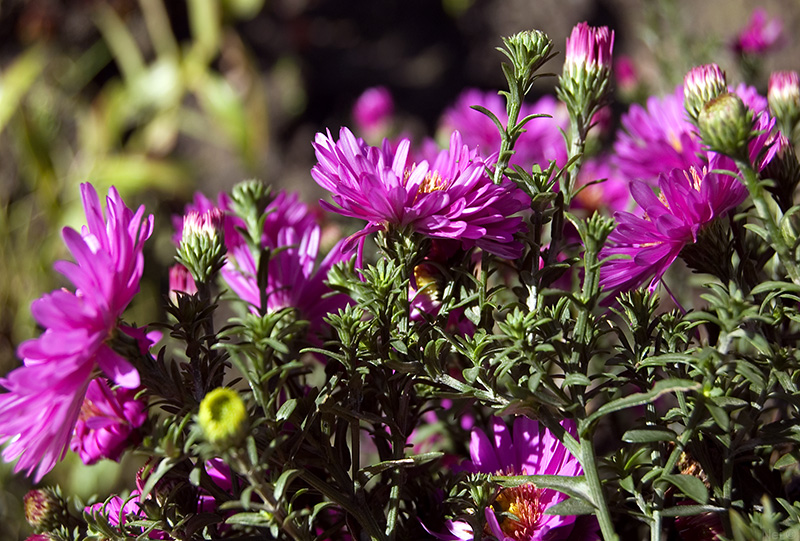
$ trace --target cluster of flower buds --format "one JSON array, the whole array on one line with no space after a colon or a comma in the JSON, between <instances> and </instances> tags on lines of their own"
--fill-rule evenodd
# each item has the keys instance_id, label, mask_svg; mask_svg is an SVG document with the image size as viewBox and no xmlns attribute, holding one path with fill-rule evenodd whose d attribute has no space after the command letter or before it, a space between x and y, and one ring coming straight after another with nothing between
<instances>
[{"instance_id":1,"label":"cluster of flower buds","mask_svg":"<svg viewBox=\"0 0 800 541\"><path fill-rule=\"evenodd\" d=\"M524 88L523 92L527 92L535 77L535 73L551 58L552 42L544 32L537 30L518 32L509 38L502 38L506 49L497 48L511 60L513 72L513 78L509 78L510 73L506 73L507 79L521 82Z\"/></svg>"}]
</instances>

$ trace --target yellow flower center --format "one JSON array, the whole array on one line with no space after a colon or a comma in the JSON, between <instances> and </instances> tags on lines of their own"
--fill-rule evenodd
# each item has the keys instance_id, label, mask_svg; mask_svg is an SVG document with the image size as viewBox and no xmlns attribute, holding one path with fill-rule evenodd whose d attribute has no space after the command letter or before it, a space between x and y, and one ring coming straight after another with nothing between
<instances>
[{"instance_id":1,"label":"yellow flower center","mask_svg":"<svg viewBox=\"0 0 800 541\"><path fill-rule=\"evenodd\" d=\"M495 503L501 511L514 516L505 516L500 524L501 531L509 537L519 540L527 540L532 538L540 526L543 513L542 505L540 501L542 490L530 483L515 487L504 488L497 497Z\"/></svg>"},{"instance_id":2,"label":"yellow flower center","mask_svg":"<svg viewBox=\"0 0 800 541\"><path fill-rule=\"evenodd\" d=\"M430 170L428 172L420 184L417 191L415 199L419 197L420 194L424 194L445 190L448 186L450 181L448 179L444 179L438 171ZM404 172L403 183L405 186L408 180L418 165L414 164Z\"/></svg>"}]
</instances>

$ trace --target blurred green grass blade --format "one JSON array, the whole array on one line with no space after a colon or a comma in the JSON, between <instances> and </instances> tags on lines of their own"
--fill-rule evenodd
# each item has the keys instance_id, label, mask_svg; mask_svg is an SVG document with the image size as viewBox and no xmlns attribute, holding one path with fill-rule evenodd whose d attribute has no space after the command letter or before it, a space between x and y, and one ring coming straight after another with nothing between
<instances>
[{"instance_id":1,"label":"blurred green grass blade","mask_svg":"<svg viewBox=\"0 0 800 541\"><path fill-rule=\"evenodd\" d=\"M179 48L171 27L168 14L162 0L138 0L141 8L152 44L159 57L167 56L177 58L179 52Z\"/></svg>"},{"instance_id":2,"label":"blurred green grass blade","mask_svg":"<svg viewBox=\"0 0 800 541\"><path fill-rule=\"evenodd\" d=\"M90 173L89 180L104 189L112 185L116 186L121 192L135 193L147 188L153 188L169 192L174 192L184 187L191 179L189 168L173 161L155 159L140 155L130 154L118 155L105 157L97 162Z\"/></svg>"},{"instance_id":3,"label":"blurred green grass blade","mask_svg":"<svg viewBox=\"0 0 800 541\"><path fill-rule=\"evenodd\" d=\"M134 38L124 23L113 9L107 5L102 3L97 6L95 18L95 23L107 44L124 78L129 81L134 79L143 71L145 63L139 47Z\"/></svg>"},{"instance_id":4,"label":"blurred green grass blade","mask_svg":"<svg viewBox=\"0 0 800 541\"><path fill-rule=\"evenodd\" d=\"M12 116L19 108L24 97L43 70L47 61L41 47L33 47L25 52L6 69L0 77L0 132L2 132Z\"/></svg>"},{"instance_id":5,"label":"blurred green grass blade","mask_svg":"<svg viewBox=\"0 0 800 541\"><path fill-rule=\"evenodd\" d=\"M191 31L194 39L194 52L202 57L205 63L209 61L217 54L221 39L221 14L218 0L188 0L188 8Z\"/></svg>"}]
</instances>

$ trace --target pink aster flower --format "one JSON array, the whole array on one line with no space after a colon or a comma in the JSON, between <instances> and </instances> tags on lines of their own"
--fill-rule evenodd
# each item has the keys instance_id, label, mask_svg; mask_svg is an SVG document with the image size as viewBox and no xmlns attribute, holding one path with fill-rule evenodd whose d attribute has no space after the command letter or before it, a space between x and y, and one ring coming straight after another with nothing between
<instances>
[{"instance_id":1,"label":"pink aster flower","mask_svg":"<svg viewBox=\"0 0 800 541\"><path fill-rule=\"evenodd\" d=\"M117 527L122 531L120 527L125 526L127 522L136 520L145 519L146 515L140 503L141 494L139 489L134 489L126 499L116 495L112 496L107 502L100 502L87 507L83 510L93 516L102 516L107 520L109 525ZM148 539L169 539L171 536L160 530L155 529L148 533Z\"/></svg>"},{"instance_id":2,"label":"pink aster flower","mask_svg":"<svg viewBox=\"0 0 800 541\"><path fill-rule=\"evenodd\" d=\"M470 444L471 462L467 463L467 468L474 471L499 475L550 475L577 476L583 473L578 460L546 429L536 421L523 417L517 417L514 421L512 434L503 419L495 417L492 421L492 434L487 436L481 429L473 429ZM501 490L496 499L494 507L487 507L485 512L489 534L502 541L527 541L542 540L553 541L563 539L579 540L598 539L596 523L590 518L591 524L576 524L576 516L545 515L546 509L568 498L565 494L551 489L539 488L532 483ZM439 536L443 539L473 540L473 531L464 521L454 521L447 524L451 535ZM561 424L571 435L576 436L574 422L566 420ZM513 514L502 516L500 512Z\"/></svg>"},{"instance_id":3,"label":"pink aster flower","mask_svg":"<svg viewBox=\"0 0 800 541\"><path fill-rule=\"evenodd\" d=\"M628 257L609 260L604 264L601 273L601 284L608 291L628 291L638 287L649 280L649 290L654 290L667 270L686 245L696 242L701 229L734 208L746 198L747 190L737 179L727 174L712 172L719 169L735 170L730 159L714 155L707 169L674 170L659 177L660 194L656 194L650 186L641 181L632 181L630 189L633 198L643 211L643 215L639 216L626 212L618 212L614 215L618 223L601 254L601 258L623 255Z\"/></svg>"},{"instance_id":4,"label":"pink aster flower","mask_svg":"<svg viewBox=\"0 0 800 541\"><path fill-rule=\"evenodd\" d=\"M369 88L362 93L354 104L352 114L357 126L361 131L375 135L385 132L391 120L394 110L394 104L391 93L386 87L375 87Z\"/></svg>"},{"instance_id":5,"label":"pink aster flower","mask_svg":"<svg viewBox=\"0 0 800 541\"><path fill-rule=\"evenodd\" d=\"M577 187L582 187L573 200L572 205L583 210L589 215L596 211L610 213L624 210L628 207L630 200L627 178L623 176L609 156L601 155L586 160L580 168L577 179ZM601 179L601 183L590 184Z\"/></svg>"},{"instance_id":6,"label":"pink aster flower","mask_svg":"<svg viewBox=\"0 0 800 541\"><path fill-rule=\"evenodd\" d=\"M96 378L89 384L70 445L71 450L77 453L85 464L93 464L103 458L118 460L124 450L132 444L141 440L137 430L147 419L146 401L135 398L138 390L120 388L115 390L111 389L104 378Z\"/></svg>"},{"instance_id":7,"label":"pink aster flower","mask_svg":"<svg viewBox=\"0 0 800 541\"><path fill-rule=\"evenodd\" d=\"M759 7L753 11L747 25L741 30L730 46L736 53L750 55L760 55L780 47L786 42L783 33L783 26L779 18L768 18L766 10Z\"/></svg>"},{"instance_id":8,"label":"pink aster flower","mask_svg":"<svg viewBox=\"0 0 800 541\"><path fill-rule=\"evenodd\" d=\"M152 232L153 217L144 218L144 206L135 213L128 209L114 188L109 189L105 218L95 189L89 184L82 184L81 192L88 225L80 233L70 228L63 229L64 239L76 262L58 261L54 267L75 285L75 293L62 288L44 296L32 304L33 317L46 329L40 337L24 342L17 351L25 364L0 381L9 392L0 396L0 409L5 413L0 420L0 442L8 442L2 456L7 462L19 458L14 470L30 474L35 470L36 482L63 457L69 444L90 379L100 370L122 388L137 388L141 382L134 367L106 343L117 329L119 317L137 292L143 268L142 245Z\"/></svg>"},{"instance_id":9,"label":"pink aster flower","mask_svg":"<svg viewBox=\"0 0 800 541\"><path fill-rule=\"evenodd\" d=\"M408 229L432 238L459 239L464 249L476 247L504 258L515 258L521 255L524 246L513 237L524 228L522 217L513 215L529 205L529 199L508 179L496 186L486 174L484 159L464 145L458 131L452 134L449 150L441 151L433 162L423 161L415 165L409 161L410 140L404 138L394 150L389 140L384 140L383 148L371 147L344 127L337 142L329 135L318 133L314 145L318 162L311 171L316 182L331 193L334 204L320 201L324 208L343 215L367 220L368 224L362 231L350 237L350 242L363 239L369 233L390 228Z\"/></svg>"},{"instance_id":10,"label":"pink aster flower","mask_svg":"<svg viewBox=\"0 0 800 541\"><path fill-rule=\"evenodd\" d=\"M332 293L325 283L329 271L333 265L351 256L350 252L342 251L342 242L337 243L317 266L320 243L321 229L306 205L295 196L282 193L266 208L267 216L264 234L262 238L263 246L273 252L268 267L267 289L263 292L259 290L257 280L257 262L249 246L241 244L232 248L228 254L228 260L221 273L228 286L243 300L251 304L253 310L275 311L287 307L295 307L302 317L310 322L312 331L318 331L325 316L345 306L349 299L344 295L326 295ZM262 306L262 293L267 305Z\"/></svg>"},{"instance_id":11,"label":"pink aster flower","mask_svg":"<svg viewBox=\"0 0 800 541\"><path fill-rule=\"evenodd\" d=\"M567 158L567 148L561 130L568 130L569 118L563 105L551 96L543 96L535 104L522 104L519 118L542 114L550 116L530 120L525 126L525 131L516 142L514 147L515 153L509 162L530 169L533 164L537 164L545 170L553 160L560 167L565 165ZM471 148L475 147L485 155L497 152L501 145L501 136L496 126L488 116L472 108L475 104L484 107L493 113L505 124L508 120L504 100L495 92L485 92L475 89L468 89L461 93L453 105L445 111L440 122L439 131L449 134L456 130L461 134L463 142Z\"/></svg>"},{"instance_id":12,"label":"pink aster flower","mask_svg":"<svg viewBox=\"0 0 800 541\"><path fill-rule=\"evenodd\" d=\"M674 93L659 97L649 97L644 107L635 103L621 118L621 126L614 144L615 157L614 161L622 176L631 179L638 179L654 183L660 174L667 173L675 168L688 169L692 166L700 167L705 164L701 155L702 147L694 127L685 117L682 87L678 87Z\"/></svg>"}]
</instances>

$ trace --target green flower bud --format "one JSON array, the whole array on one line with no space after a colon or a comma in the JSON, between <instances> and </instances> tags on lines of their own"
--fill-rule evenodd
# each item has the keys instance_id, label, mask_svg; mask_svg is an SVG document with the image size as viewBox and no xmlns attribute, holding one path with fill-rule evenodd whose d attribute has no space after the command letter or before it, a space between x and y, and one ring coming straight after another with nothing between
<instances>
[{"instance_id":1,"label":"green flower bud","mask_svg":"<svg viewBox=\"0 0 800 541\"><path fill-rule=\"evenodd\" d=\"M497 48L511 60L515 79L527 84L542 65L551 58L552 42L544 32L537 30L519 32L503 40L506 49Z\"/></svg>"},{"instance_id":2,"label":"green flower bud","mask_svg":"<svg viewBox=\"0 0 800 541\"><path fill-rule=\"evenodd\" d=\"M220 448L227 448L239 442L244 434L245 424L247 413L244 402L235 390L228 388L220 387L209 392L200 403L197 421L206 439L211 443Z\"/></svg>"},{"instance_id":3,"label":"green flower bud","mask_svg":"<svg viewBox=\"0 0 800 541\"><path fill-rule=\"evenodd\" d=\"M223 229L223 213L218 209L213 209L202 214L193 210L184 216L182 239L178 251L177 260L187 268L197 283L209 283L224 264L226 251Z\"/></svg>"},{"instance_id":4,"label":"green flower bud","mask_svg":"<svg viewBox=\"0 0 800 541\"><path fill-rule=\"evenodd\" d=\"M710 149L735 158L748 160L747 146L750 139L754 123L753 114L737 95L729 93L724 93L706 103L700 112L697 121L701 139Z\"/></svg>"},{"instance_id":5,"label":"green flower bud","mask_svg":"<svg viewBox=\"0 0 800 541\"><path fill-rule=\"evenodd\" d=\"M63 524L67 524L68 514L65 501L57 488L43 488L30 490L23 498L25 518L36 533L41 533L56 529Z\"/></svg>"},{"instance_id":6,"label":"green flower bud","mask_svg":"<svg viewBox=\"0 0 800 541\"><path fill-rule=\"evenodd\" d=\"M692 68L685 77L684 84L684 106L691 120L697 125L699 115L706 103L722 94L727 92L727 85L725 72L716 64L709 64Z\"/></svg>"}]
</instances>

